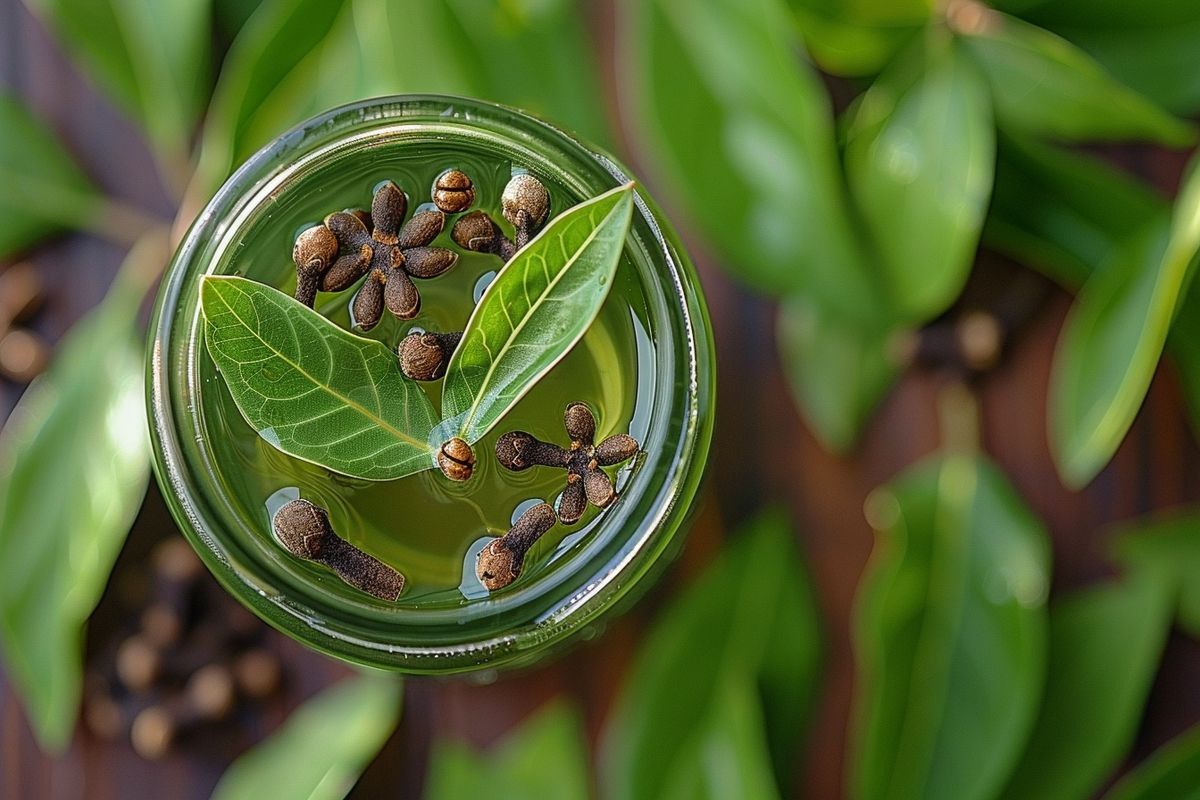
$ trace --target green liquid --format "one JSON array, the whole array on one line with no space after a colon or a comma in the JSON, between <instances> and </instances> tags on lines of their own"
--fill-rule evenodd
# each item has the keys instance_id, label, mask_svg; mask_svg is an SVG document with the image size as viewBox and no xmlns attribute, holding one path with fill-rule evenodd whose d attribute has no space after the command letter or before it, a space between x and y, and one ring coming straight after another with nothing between
<instances>
[{"instance_id":1,"label":"green liquid","mask_svg":"<svg viewBox=\"0 0 1200 800\"><path fill-rule=\"evenodd\" d=\"M256 532L273 542L269 518L277 507L299 496L327 509L337 534L405 574L408 584L398 603L408 607L454 607L489 595L474 575L475 555L490 538L504 533L525 508L541 499L554 504L565 485L566 471L539 466L517 474L500 468L494 456L494 441L507 430L522 429L546 441L568 444L561 417L569 402L584 401L593 409L598 421L597 439L624 431L643 441L654 377L654 332L635 260L645 255L627 246L608 299L586 336L474 447L478 463L470 481L454 484L434 469L391 482L370 482L340 475L283 454L261 438L242 417L207 352L199 356L202 426L227 499ZM515 171L533 171L551 192L553 217L583 199L533 164L514 163L472 141L439 139L390 143L352 156L280 190L268 206L249 218L235 248L230 248L214 272L242 275L292 293L296 279L290 255L295 236L333 210L370 207L373 189L390 178L408 194L410 215L427 203L435 177L449 167L461 169L474 179L477 209L485 210L512 237L499 209L500 191ZM459 252L459 262L447 273L430 280L414 279L423 299L419 317L401 322L385 312L381 323L366 335L394 348L412 329L462 330L489 278L503 266L496 256L461 251L449 238L456 215L447 215L446 229L433 244ZM576 526L557 525L528 553L519 583L535 580L597 530L602 512L592 508ZM343 293L318 295L317 309L343 327L354 330L349 309L357 285ZM297 568L324 590L365 602L370 601L319 565L297 561ZM636 459L609 471L620 490L636 467ZM436 408L440 406L441 381L420 384Z\"/></svg>"}]
</instances>

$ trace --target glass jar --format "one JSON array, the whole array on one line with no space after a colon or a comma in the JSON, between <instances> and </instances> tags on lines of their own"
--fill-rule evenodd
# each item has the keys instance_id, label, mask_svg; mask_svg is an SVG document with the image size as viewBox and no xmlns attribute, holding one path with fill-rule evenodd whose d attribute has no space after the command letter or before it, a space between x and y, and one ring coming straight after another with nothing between
<instances>
[{"instance_id":1,"label":"glass jar","mask_svg":"<svg viewBox=\"0 0 1200 800\"><path fill-rule=\"evenodd\" d=\"M713 354L707 313L694 270L656 206L639 190L626 251L634 253L652 332L638 346L652 354L653 369L638 384L642 459L621 487L621 500L603 514L592 532L552 567L493 596L477 597L450 609L394 606L315 585L299 564L271 542L267 512L249 513L230 499L234 467L223 463L201 412L205 392L214 390L206 372L199 290L202 275L226 272L246 236L294 186L346 159L437 140L465 140L540 170L579 197L592 197L630 180L625 169L609 156L553 126L510 108L443 95L377 98L335 109L293 128L255 154L226 183L198 217L177 252L160 289L151 330L148 370L156 475L175 519L202 559L227 590L268 623L309 646L351 662L408 673L448 673L530 664L555 646L591 630L636 588L642 588L677 546L704 469L711 437L714 394Z\"/></svg>"}]
</instances>

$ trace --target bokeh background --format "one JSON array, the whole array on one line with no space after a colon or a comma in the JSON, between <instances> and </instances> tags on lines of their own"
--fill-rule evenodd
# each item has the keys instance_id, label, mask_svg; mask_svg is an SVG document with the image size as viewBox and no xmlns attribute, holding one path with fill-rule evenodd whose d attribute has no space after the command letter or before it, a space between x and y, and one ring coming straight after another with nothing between
<instances>
[{"instance_id":1,"label":"bokeh background","mask_svg":"<svg viewBox=\"0 0 1200 800\"><path fill-rule=\"evenodd\" d=\"M1187 167L1200 105L1200 10L1171 0L1006 0L1000 3L857 0L163 0L0 0L0 420L51 363L0 439L0 798L208 797L233 761L292 723L292 739L240 764L222 796L308 795L300 762L321 763L314 797L531 797L1095 797L1200 797L1200 506L1200 458L1189 409L1200 408L1200 345L1191 278L1200 244L1200 191ZM333 104L389 92L455 92L517 105L557 121L618 154L667 207L702 275L717 342L718 400L714 457L684 553L645 600L595 638L541 668L496 679L405 680L400 718L373 694L290 717L307 700L356 678L349 668L303 649L240 611L190 559L153 483L142 498L144 464L112 441L137 439L137 424L112 435L89 423L119 405L120 371L83 347L140 349L140 333L106 322L58 345L101 302L133 243L131 282L150 286L185 227L233 166L290 125Z\"/></svg>"}]
</instances>

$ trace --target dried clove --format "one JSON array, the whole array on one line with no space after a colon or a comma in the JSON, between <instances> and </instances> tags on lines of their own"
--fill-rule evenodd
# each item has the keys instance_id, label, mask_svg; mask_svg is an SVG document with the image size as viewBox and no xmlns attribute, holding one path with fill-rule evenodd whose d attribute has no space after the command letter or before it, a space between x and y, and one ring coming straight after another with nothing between
<instances>
[{"instance_id":1,"label":"dried clove","mask_svg":"<svg viewBox=\"0 0 1200 800\"><path fill-rule=\"evenodd\" d=\"M144 758L157 759L165 755L181 734L206 723L217 722L228 716L234 706L235 696L233 681L227 669L218 665L210 665L200 669L190 677L182 693L144 709L132 720L131 741L136 752Z\"/></svg>"},{"instance_id":2,"label":"dried clove","mask_svg":"<svg viewBox=\"0 0 1200 800\"><path fill-rule=\"evenodd\" d=\"M506 534L491 541L481 550L477 558L476 575L490 592L506 587L519 577L522 571L525 555L531 546L557 522L557 516L552 506L543 502L525 511L514 525Z\"/></svg>"},{"instance_id":3,"label":"dried clove","mask_svg":"<svg viewBox=\"0 0 1200 800\"><path fill-rule=\"evenodd\" d=\"M526 172L512 177L506 185L501 196L502 214L516 229L515 242L518 248L525 246L535 233L545 222L550 210L550 197L548 189L536 178Z\"/></svg>"},{"instance_id":4,"label":"dried clove","mask_svg":"<svg viewBox=\"0 0 1200 800\"><path fill-rule=\"evenodd\" d=\"M432 195L432 199L437 208L446 213L459 213L470 207L474 201L475 195L473 184L469 176L459 170L451 169L444 172L436 179Z\"/></svg>"},{"instance_id":5,"label":"dried clove","mask_svg":"<svg viewBox=\"0 0 1200 800\"><path fill-rule=\"evenodd\" d=\"M329 270L337 256L339 247L337 239L327 227L322 225L309 228L297 237L293 250L293 259L297 273L296 300L311 308L314 306L316 295L322 279Z\"/></svg>"},{"instance_id":6,"label":"dried clove","mask_svg":"<svg viewBox=\"0 0 1200 800\"><path fill-rule=\"evenodd\" d=\"M445 215L441 210L420 210L404 223L408 199L395 183L387 180L375 193L369 218L371 226L369 231L363 214L351 211L337 212L326 217L325 225L338 242L340 255L323 276L320 288L324 291L343 291L368 272L372 277L360 290L354 301L355 319L366 331L377 324L385 308L400 319L410 319L420 312L420 294L410 278L432 278L449 270L457 261L458 255L445 248L428 246L444 229Z\"/></svg>"},{"instance_id":7,"label":"dried clove","mask_svg":"<svg viewBox=\"0 0 1200 800\"><path fill-rule=\"evenodd\" d=\"M6 331L0 331L0 375L20 383L29 383L44 371L50 360L52 348L40 335L23 328L17 328Z\"/></svg>"},{"instance_id":8,"label":"dried clove","mask_svg":"<svg viewBox=\"0 0 1200 800\"><path fill-rule=\"evenodd\" d=\"M564 412L564 425L571 442L569 449L542 441L524 431L513 431L500 436L495 447L496 457L502 466L512 471L520 471L535 466L547 466L567 469L567 482L558 507L559 519L569 526L579 521L589 503L600 508L608 507L617 497L611 478L599 467L616 465L634 456L639 448L638 442L626 433L609 436L598 445L593 445L596 428L595 416L584 403L571 403Z\"/></svg>"},{"instance_id":9,"label":"dried clove","mask_svg":"<svg viewBox=\"0 0 1200 800\"><path fill-rule=\"evenodd\" d=\"M324 564L336 573L346 583L377 598L387 601L395 601L403 589L405 580L402 574L338 536L332 529L326 511L309 502L300 499L289 502L276 512L273 519L273 527L277 538L284 547L298 557Z\"/></svg>"},{"instance_id":10,"label":"dried clove","mask_svg":"<svg viewBox=\"0 0 1200 800\"><path fill-rule=\"evenodd\" d=\"M398 347L398 355L402 373L410 379L420 381L432 381L442 377L452 354L461 340L462 332L439 333L435 332L413 332L406 336Z\"/></svg>"},{"instance_id":11,"label":"dried clove","mask_svg":"<svg viewBox=\"0 0 1200 800\"><path fill-rule=\"evenodd\" d=\"M468 480L472 475L476 460L473 450L469 444L461 438L455 437L444 443L439 450L437 461L439 467L445 476L451 480L460 482Z\"/></svg>"},{"instance_id":12,"label":"dried clove","mask_svg":"<svg viewBox=\"0 0 1200 800\"><path fill-rule=\"evenodd\" d=\"M461 247L467 250L497 255L505 263L510 260L517 250L516 245L504 235L492 219L484 211L474 211L459 218L451 231L451 239Z\"/></svg>"}]
</instances>

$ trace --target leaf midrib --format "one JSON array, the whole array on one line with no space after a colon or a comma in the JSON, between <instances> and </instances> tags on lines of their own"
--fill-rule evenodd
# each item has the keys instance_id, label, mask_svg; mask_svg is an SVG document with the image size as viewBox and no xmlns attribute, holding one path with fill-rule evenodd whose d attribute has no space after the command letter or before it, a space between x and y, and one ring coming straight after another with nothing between
<instances>
[{"instance_id":1,"label":"leaf midrib","mask_svg":"<svg viewBox=\"0 0 1200 800\"><path fill-rule=\"evenodd\" d=\"M511 348L511 343L524 328L533 314L534 310L542 304L550 291L554 289L580 257L586 248L594 241L620 204L619 200L593 229L568 260L538 296L537 301L531 304L518 325L514 327L505 344L492 362L480 383L480 390L475 392L475 398L468 410L459 429L460 434L468 431L474 424L479 407L486 395L483 389L490 381L499 363ZM502 308L507 312L507 307L502 304ZM541 258L545 265L545 257Z\"/></svg>"},{"instance_id":2,"label":"leaf midrib","mask_svg":"<svg viewBox=\"0 0 1200 800\"><path fill-rule=\"evenodd\" d=\"M426 452L430 451L429 444L412 437L390 424L389 422L347 396L342 395L323 383L297 363L278 350L265 339L233 308L220 291L216 291L216 296L246 330L267 349L310 381L319 389L375 422L382 428L407 444Z\"/></svg>"}]
</instances>

